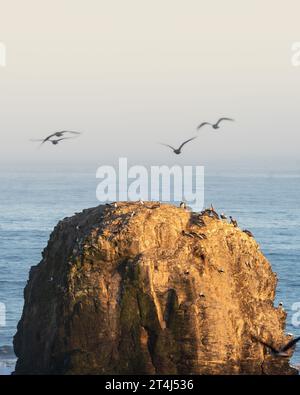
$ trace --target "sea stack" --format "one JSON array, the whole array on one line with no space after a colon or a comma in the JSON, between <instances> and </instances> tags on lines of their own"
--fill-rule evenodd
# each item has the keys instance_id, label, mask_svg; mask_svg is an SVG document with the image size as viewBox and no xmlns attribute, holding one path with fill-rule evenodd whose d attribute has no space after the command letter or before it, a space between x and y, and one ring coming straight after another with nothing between
<instances>
[{"instance_id":1,"label":"sea stack","mask_svg":"<svg viewBox=\"0 0 300 395\"><path fill-rule=\"evenodd\" d=\"M262 253L255 239L224 221L205 216L205 225L200 228L193 221L194 213L169 205L162 204L153 211L151 202L137 203L118 203L118 209L105 205L89 209L58 223L51 236L40 263L31 269L28 283L25 289L25 305L14 341L15 352L18 358L15 374L280 374L298 374L289 364L289 358L276 358L268 354L265 348L254 337L275 345L285 344L291 338L284 333L286 313L273 305L277 281L270 264ZM201 232L205 237L183 237L183 231L192 234Z\"/></svg>"}]
</instances>

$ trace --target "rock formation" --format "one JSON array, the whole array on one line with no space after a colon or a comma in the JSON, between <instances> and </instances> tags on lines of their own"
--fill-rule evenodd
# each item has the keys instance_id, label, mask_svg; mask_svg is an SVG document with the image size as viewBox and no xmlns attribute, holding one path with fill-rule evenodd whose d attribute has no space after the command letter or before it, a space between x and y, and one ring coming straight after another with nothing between
<instances>
[{"instance_id":1,"label":"rock formation","mask_svg":"<svg viewBox=\"0 0 300 395\"><path fill-rule=\"evenodd\" d=\"M271 358L263 345L254 340L253 336L277 346L288 341L290 337L284 334L286 313L273 305L277 279L254 239L229 223L207 215L200 216L187 210L168 205L150 203L119 203L118 207L102 206L86 210L58 223L51 236L40 263L31 269L29 281L25 289L25 305L14 342L17 357L16 374L293 374L298 372L289 366L288 358Z\"/></svg>"}]
</instances>

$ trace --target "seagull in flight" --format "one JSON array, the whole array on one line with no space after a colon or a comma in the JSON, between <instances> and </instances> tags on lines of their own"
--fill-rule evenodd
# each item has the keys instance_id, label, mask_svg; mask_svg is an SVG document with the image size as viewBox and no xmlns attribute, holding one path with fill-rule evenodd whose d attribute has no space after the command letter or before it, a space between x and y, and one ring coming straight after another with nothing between
<instances>
[{"instance_id":1,"label":"seagull in flight","mask_svg":"<svg viewBox=\"0 0 300 395\"><path fill-rule=\"evenodd\" d=\"M38 141L43 142L40 144L42 144L46 142L50 142L54 145L58 145L59 142L63 140L70 139L72 139L72 137L63 137L59 139L52 139L54 140L49 139L45 140L30 140L33 141Z\"/></svg>"},{"instance_id":2,"label":"seagull in flight","mask_svg":"<svg viewBox=\"0 0 300 395\"><path fill-rule=\"evenodd\" d=\"M255 337L253 338L266 347L270 350L272 355L276 357L287 357L291 356L286 352L290 349L293 348L300 339L300 337L297 337L291 340L285 345L281 347L278 349L274 347L267 343L260 340Z\"/></svg>"},{"instance_id":3,"label":"seagull in flight","mask_svg":"<svg viewBox=\"0 0 300 395\"><path fill-rule=\"evenodd\" d=\"M80 132L72 131L59 131L52 134L41 140L31 140L34 141L42 141L41 145L48 141L54 142L52 141L58 141L55 143L53 143L54 145L59 143L57 142L63 139L57 139L51 140L52 137L63 137L64 135L64 134L68 133L77 135L81 134ZM68 138L70 138L69 136Z\"/></svg>"},{"instance_id":4,"label":"seagull in flight","mask_svg":"<svg viewBox=\"0 0 300 395\"><path fill-rule=\"evenodd\" d=\"M174 153L178 155L181 154L181 151L184 145L193 140L197 138L198 137L195 137L191 138L183 142L177 149L167 144L160 143L162 144L160 145L163 145L172 149Z\"/></svg>"},{"instance_id":5,"label":"seagull in flight","mask_svg":"<svg viewBox=\"0 0 300 395\"><path fill-rule=\"evenodd\" d=\"M197 128L198 130L204 126L207 125L213 126L211 127L216 130L220 128L220 126L219 126L221 122L226 120L227 121L234 121L234 119L225 117L221 118L216 122L218 123L213 124L208 122L204 122L200 124Z\"/></svg>"}]
</instances>

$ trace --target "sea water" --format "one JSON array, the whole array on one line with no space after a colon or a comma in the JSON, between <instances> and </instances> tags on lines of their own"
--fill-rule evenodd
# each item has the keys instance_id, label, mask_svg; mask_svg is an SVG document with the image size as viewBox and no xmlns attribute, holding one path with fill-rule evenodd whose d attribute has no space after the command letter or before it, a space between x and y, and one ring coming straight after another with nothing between
<instances>
[{"instance_id":1,"label":"sea water","mask_svg":"<svg viewBox=\"0 0 300 395\"><path fill-rule=\"evenodd\" d=\"M88 168L84 170L80 167L35 169L23 167L7 168L0 170L0 302L6 305L6 319L5 326L0 326L0 374L9 374L13 371L16 359L13 351L12 342L23 308L23 291L27 280L30 267L37 264L41 258L41 252L46 245L51 231L59 220L82 210L100 204L96 199L96 169ZM223 212L236 218L241 228L246 228L252 231L262 250L271 263L279 279L276 295L275 306L281 300L288 314L286 331L300 336L300 327L295 326L295 303L300 303L300 175L291 173L267 175L262 173L241 175L233 172L226 174L205 175L205 201L207 207L212 203L218 212ZM300 346L298 345L292 360L293 364L300 365Z\"/></svg>"}]
</instances>

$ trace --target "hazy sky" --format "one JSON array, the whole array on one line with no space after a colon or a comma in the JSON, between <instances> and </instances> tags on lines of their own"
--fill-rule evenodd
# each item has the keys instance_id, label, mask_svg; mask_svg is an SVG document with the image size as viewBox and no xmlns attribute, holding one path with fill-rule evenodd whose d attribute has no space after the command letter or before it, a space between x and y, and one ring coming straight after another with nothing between
<instances>
[{"instance_id":1,"label":"hazy sky","mask_svg":"<svg viewBox=\"0 0 300 395\"><path fill-rule=\"evenodd\" d=\"M0 127L1 133L0 162L32 162L37 165L45 163L94 161L100 164L114 162L119 156L124 156L134 163L193 163L202 164L235 162L239 165L265 163L281 166L299 164L300 122L299 108L300 98L300 68L291 65L292 44L300 41L300 0L277 1L203 0L89 0L85 1L71 0L38 1L0 0L0 42L5 44L7 51L7 67L0 67ZM156 142L164 142L177 146L185 139L197 135L196 126L204 120L214 120L223 115L234 117L237 122L226 124L219 134L202 129L198 139L186 147L181 157L177 157ZM79 130L84 133L79 139L66 141L59 146L45 145L40 149L29 139L45 137L48 133L63 129Z\"/></svg>"}]
</instances>

